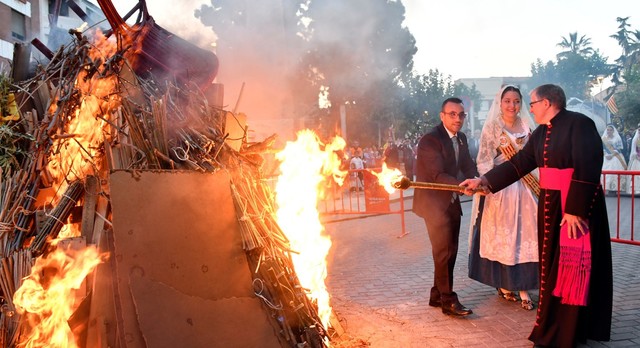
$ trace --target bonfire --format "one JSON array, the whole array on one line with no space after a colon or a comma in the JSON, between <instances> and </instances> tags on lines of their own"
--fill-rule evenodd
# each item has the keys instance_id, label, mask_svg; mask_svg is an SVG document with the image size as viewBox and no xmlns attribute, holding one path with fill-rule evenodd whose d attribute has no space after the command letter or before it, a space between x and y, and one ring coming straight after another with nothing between
<instances>
[{"instance_id":1,"label":"bonfire","mask_svg":"<svg viewBox=\"0 0 640 348\"><path fill-rule=\"evenodd\" d=\"M137 43L146 35L167 34L147 17L137 27L125 27L124 21L110 20L114 30L104 33L97 30L71 32L71 43L50 54L50 61L37 67L36 75L22 81L3 80L2 105L0 168L0 286L2 305L0 316L0 344L5 347L16 346L34 347L47 346L72 347L127 346L122 320L105 323L104 308L105 302L120 317L116 296L119 276L112 274L116 268L112 193L110 181L114 172L124 172L136 179L151 171L168 172L223 173L227 177L239 228L241 247L245 252L255 298L260 301L279 343L291 347L322 347L328 345L339 325L332 316L326 291L318 293L299 277L296 261L303 252L288 230L300 233L300 226L281 226L278 215L287 213L274 200L275 195L262 173L263 154L271 151L276 135L255 143L248 142L246 126L240 124L240 139L230 139L231 127L239 115L223 109L207 89L217 69L217 60L204 79L190 82L188 69L174 73L150 54L154 45ZM334 144L325 145L311 135L323 159L336 161ZM310 241L328 251L331 242L321 238ZM323 283L327 267L323 265L320 279L312 279L308 283ZM111 287L105 287L104 274L109 274ZM142 333L146 341L152 340L149 333ZM96 272L101 264L108 271ZM334 172L326 176L345 176ZM325 179L320 176L313 186Z\"/></svg>"}]
</instances>

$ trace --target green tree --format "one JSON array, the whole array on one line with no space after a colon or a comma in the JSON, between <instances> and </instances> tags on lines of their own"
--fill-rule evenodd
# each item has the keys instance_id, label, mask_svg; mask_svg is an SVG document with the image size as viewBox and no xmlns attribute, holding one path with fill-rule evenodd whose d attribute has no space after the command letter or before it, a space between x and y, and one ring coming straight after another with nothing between
<instances>
[{"instance_id":1,"label":"green tree","mask_svg":"<svg viewBox=\"0 0 640 348\"><path fill-rule=\"evenodd\" d=\"M431 128L440 122L439 116L442 102L448 97L465 95L471 95L472 93L462 87L456 86L450 76L445 76L436 69L431 69L427 74L414 76L405 88L406 96L402 104L403 115L405 116L405 123L399 126L403 130L405 137L414 141Z\"/></svg>"},{"instance_id":2,"label":"green tree","mask_svg":"<svg viewBox=\"0 0 640 348\"><path fill-rule=\"evenodd\" d=\"M532 78L531 79L531 85L538 85L544 83L554 83L562 86L568 97L576 97L584 100L589 98L591 88L598 83L598 76L607 76L611 74L611 66L607 64L607 57L602 56L599 51L592 48L590 39L585 36L580 36L576 33L570 33L568 37L562 37L562 41L556 44L564 49L556 55L557 62L549 61L545 64L539 59L531 65Z\"/></svg>"},{"instance_id":3,"label":"green tree","mask_svg":"<svg viewBox=\"0 0 640 348\"><path fill-rule=\"evenodd\" d=\"M349 115L347 121L348 140L358 140L361 144L366 143L377 142L381 129L402 124L404 117L400 107L403 100L405 81L410 78L413 65L413 56L417 51L414 38L403 24L405 9L401 2L394 2L383 0L357 0L345 2L338 0L328 0L310 3L307 15L313 20L309 27L313 34L308 41L304 43L306 53L300 60L299 71L304 71L312 67L323 76L322 84L330 87L333 114L338 111L334 109L346 103L356 106ZM294 83L298 88L298 93L315 95L317 86ZM295 80L304 73L291 77Z\"/></svg>"},{"instance_id":4,"label":"green tree","mask_svg":"<svg viewBox=\"0 0 640 348\"><path fill-rule=\"evenodd\" d=\"M532 76L530 80L530 86L536 86L547 83L557 83L560 79L556 65L553 61L547 61L545 64L541 59L537 59L536 62L531 64L531 70Z\"/></svg>"},{"instance_id":5,"label":"green tree","mask_svg":"<svg viewBox=\"0 0 640 348\"><path fill-rule=\"evenodd\" d=\"M614 84L610 94L615 100L618 107L618 113L614 116L614 120L622 127L622 132L628 132L635 129L640 121L640 31L636 30L630 30L629 17L618 17L618 31L609 37L615 38L622 50L621 56L617 58L612 80Z\"/></svg>"},{"instance_id":6,"label":"green tree","mask_svg":"<svg viewBox=\"0 0 640 348\"><path fill-rule=\"evenodd\" d=\"M578 40L578 33L574 32L569 34L569 39L566 37L562 37L562 41L556 45L565 49L566 50L557 54L558 60L575 55L584 56L590 56L595 52L591 46L591 39L583 35Z\"/></svg>"},{"instance_id":7,"label":"green tree","mask_svg":"<svg viewBox=\"0 0 640 348\"><path fill-rule=\"evenodd\" d=\"M619 118L624 128L625 133L636 129L640 121L640 70L637 64L634 68L630 69L625 78L627 88L615 93L616 102L618 106L619 113L618 111Z\"/></svg>"},{"instance_id":8,"label":"green tree","mask_svg":"<svg viewBox=\"0 0 640 348\"><path fill-rule=\"evenodd\" d=\"M624 77L625 73L631 73L632 67L640 62L640 31L631 31L627 28L631 27L627 22L630 17L619 17L615 20L619 23L618 30L615 34L609 37L616 39L622 50L621 56L616 59L616 64L613 73L612 81L616 85L620 85Z\"/></svg>"},{"instance_id":9,"label":"green tree","mask_svg":"<svg viewBox=\"0 0 640 348\"><path fill-rule=\"evenodd\" d=\"M277 2L282 11L276 11L274 23L279 23L282 30L272 31L255 23L255 16L247 16L247 10L255 11L247 0L214 0L211 6L204 6L197 12L205 24L212 26L219 37L219 49L227 53L227 62L221 60L221 70L242 61L249 61L234 73L249 73L248 68L254 66L261 60L275 63L264 67L285 76L286 83L278 84L275 80L269 88L286 88L291 96L287 109L296 117L302 118L305 124L299 125L322 130L328 137L340 129L340 109L347 114L347 140L364 144L377 142L380 130L385 127L403 124L404 116L401 105L405 100L405 88L412 75L414 55L417 51L414 38L403 23L405 18L405 8L401 1L375 0L359 0L347 1L335 0L313 1L288 0ZM328 98L332 105L325 109L319 109L318 96L321 88L328 89ZM285 38L277 40L280 36L264 37L264 32L280 34Z\"/></svg>"},{"instance_id":10,"label":"green tree","mask_svg":"<svg viewBox=\"0 0 640 348\"><path fill-rule=\"evenodd\" d=\"M621 56L616 59L616 63L612 79L614 86L611 90L611 96L614 97L619 111L616 118L620 122L624 129L623 131L628 131L636 129L637 125L640 121L640 31L636 30L630 30L629 17L618 17L617 22L619 23L618 30L615 34L610 36L617 41L622 50Z\"/></svg>"}]
</instances>

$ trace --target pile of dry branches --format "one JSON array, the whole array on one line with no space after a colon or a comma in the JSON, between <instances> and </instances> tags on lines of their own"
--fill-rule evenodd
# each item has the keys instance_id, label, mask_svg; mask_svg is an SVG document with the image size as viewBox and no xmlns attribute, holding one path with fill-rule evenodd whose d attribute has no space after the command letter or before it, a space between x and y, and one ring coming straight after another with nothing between
<instances>
[{"instance_id":1,"label":"pile of dry branches","mask_svg":"<svg viewBox=\"0 0 640 348\"><path fill-rule=\"evenodd\" d=\"M169 81L142 80L133 73L125 58L127 48L105 49L95 43L106 39L98 35L93 39L75 32L71 43L61 48L47 64L39 66L36 75L27 80L12 82L10 90L16 97L20 118L0 125L0 244L0 284L2 307L0 315L0 341L3 346L12 346L28 335L23 320L14 307L12 299L23 278L29 275L34 258L46 255L51 249L51 241L71 218L72 210L82 210L81 232L89 244L94 242L91 236L110 226L108 174L110 170L189 170L206 172L225 170L231 174L233 195L245 250L253 273L255 294L262 299L280 333L291 346L323 347L329 336L320 323L315 304L308 299L296 276L290 257L289 243L275 220L273 193L261 175L262 151L269 149L274 138L251 144L244 138L239 152L227 143L226 120L234 113L211 106L205 95L195 86L178 85ZM78 110L85 108L92 99L96 103L91 116L102 134L99 140L86 140L83 133L73 125L81 116ZM80 157L67 164L64 153L74 146L79 149ZM98 197L90 200L83 195L96 192ZM53 174L54 170L62 171L62 180ZM96 177L100 180L89 189L90 181Z\"/></svg>"}]
</instances>

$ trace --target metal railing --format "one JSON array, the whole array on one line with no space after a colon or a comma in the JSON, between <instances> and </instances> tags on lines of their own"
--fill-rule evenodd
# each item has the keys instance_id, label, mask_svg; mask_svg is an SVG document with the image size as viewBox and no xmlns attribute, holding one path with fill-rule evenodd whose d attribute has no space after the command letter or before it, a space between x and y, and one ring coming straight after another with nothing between
<instances>
[{"instance_id":1,"label":"metal railing","mask_svg":"<svg viewBox=\"0 0 640 348\"><path fill-rule=\"evenodd\" d=\"M402 237L406 234L404 192L399 190L392 194L385 191L383 187L379 185L378 180L370 171L379 171L381 168L363 169L349 170L347 178L342 186L333 185L328 191L327 195L318 205L319 212L324 215L358 215L362 216L388 214L396 214L400 216L401 232L398 237Z\"/></svg>"},{"instance_id":2,"label":"metal railing","mask_svg":"<svg viewBox=\"0 0 640 348\"><path fill-rule=\"evenodd\" d=\"M368 168L370 169L349 170L343 185L339 186L333 182L323 191L323 197L318 203L318 211L321 216L327 217L333 215L372 216L372 215L395 214L400 215L400 224L401 232L398 238L405 236L408 232L406 231L405 214L404 192L399 190L392 194L387 193L379 184L377 178L369 170L380 171L381 168ZM275 187L277 180L277 175L264 179L267 184L275 194Z\"/></svg>"},{"instance_id":3,"label":"metal railing","mask_svg":"<svg viewBox=\"0 0 640 348\"><path fill-rule=\"evenodd\" d=\"M640 171L616 170L602 170L602 180L601 180L604 192L612 235L611 240L614 242L637 245L640 245L636 232L640 233L636 225L635 216L640 216L640 204L635 204L640 202Z\"/></svg>"}]
</instances>

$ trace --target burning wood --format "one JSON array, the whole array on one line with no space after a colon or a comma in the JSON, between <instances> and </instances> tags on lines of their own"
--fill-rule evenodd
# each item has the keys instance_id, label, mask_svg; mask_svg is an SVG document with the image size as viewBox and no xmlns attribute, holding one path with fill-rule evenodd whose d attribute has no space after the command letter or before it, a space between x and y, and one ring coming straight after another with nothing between
<instances>
[{"instance_id":1,"label":"burning wood","mask_svg":"<svg viewBox=\"0 0 640 348\"><path fill-rule=\"evenodd\" d=\"M16 151L0 153L0 249L1 256L0 289L4 304L0 319L0 346L10 346L34 339L49 343L53 335L62 335L67 341L82 346L79 336L110 343L125 341L121 322L109 322L110 332L71 333L66 322L82 300L67 292L71 305L64 310L52 309L41 313L37 304L23 302L29 293L43 294L53 287L52 278L42 277L48 267L41 263L58 257L52 242L63 228L73 224L82 225L75 233L89 244L93 256L74 256L57 262L54 273L61 273L68 261L92 260L88 268L83 266L74 288L103 258L100 253L114 249L104 227L111 224L109 172L121 170L132 172L184 170L210 173L224 171L230 175L232 193L241 232L241 239L252 274L255 296L261 300L284 345L322 347L327 345L333 329L319 309L328 295L313 295L309 285L301 282L299 274L304 271L294 264L294 256L303 252L281 228L273 193L262 175L261 154L272 151L275 135L255 144L248 144L245 133L240 147L234 148L226 142L225 122L230 112L214 107L190 81L204 88L216 76L217 62L215 55L198 51L156 25L141 2L138 7L143 13L143 21L129 28L107 0L99 0L118 38L117 45L98 32L89 37L78 31L71 32L72 42L53 54L48 65L39 67L33 78L10 85L19 102L20 118L10 120L0 126L0 141L14 147ZM55 314L58 333L34 331L37 325ZM166 53L180 54L180 66L169 64ZM152 78L170 74L180 85ZM46 211L43 221L37 219L37 211ZM75 215L81 215L81 221L68 222ZM117 291L118 285L97 292ZM26 281L34 263L39 265ZM25 283L38 290L24 290ZM83 214L72 213L80 207ZM96 310L94 304L84 307ZM88 316L95 322L99 318Z\"/></svg>"},{"instance_id":2,"label":"burning wood","mask_svg":"<svg viewBox=\"0 0 640 348\"><path fill-rule=\"evenodd\" d=\"M160 27L148 13L145 0L140 0L136 6L140 13L139 21L134 26L129 26L119 14L110 0L97 0L118 39L120 47L133 47L125 52L135 71L138 75L146 77L153 76L160 80L167 78L175 78L179 83L184 84L194 83L204 90L211 84L217 74L218 66L218 59L213 53L201 49Z\"/></svg>"},{"instance_id":3,"label":"burning wood","mask_svg":"<svg viewBox=\"0 0 640 348\"><path fill-rule=\"evenodd\" d=\"M35 237L29 248L34 255L41 255L44 251L45 243L48 238L55 238L66 223L67 219L71 213L71 210L77 203L84 194L84 189L82 181L77 181L70 184L59 202L51 213L46 214L47 218Z\"/></svg>"}]
</instances>

